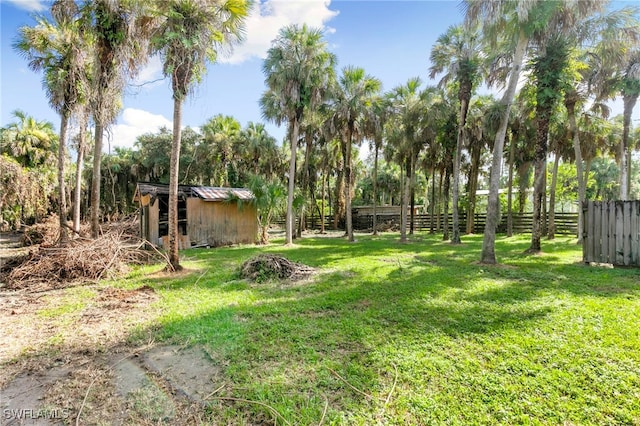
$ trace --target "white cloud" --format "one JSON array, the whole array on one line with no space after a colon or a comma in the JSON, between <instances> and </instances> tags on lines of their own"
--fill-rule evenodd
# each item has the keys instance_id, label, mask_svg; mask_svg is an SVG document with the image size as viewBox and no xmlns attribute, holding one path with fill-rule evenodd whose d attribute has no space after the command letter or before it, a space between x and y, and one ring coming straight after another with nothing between
<instances>
[{"instance_id":1,"label":"white cloud","mask_svg":"<svg viewBox=\"0 0 640 426\"><path fill-rule=\"evenodd\" d=\"M21 9L31 12L41 12L47 9L49 1L45 0L3 0L12 4Z\"/></svg>"},{"instance_id":2,"label":"white cloud","mask_svg":"<svg viewBox=\"0 0 640 426\"><path fill-rule=\"evenodd\" d=\"M118 124L112 126L110 134L108 138L109 144L106 139L104 151L108 151L109 147L113 148L117 146L129 148L133 147L137 137L146 133L152 133L157 132L162 126L172 129L172 121L159 114L153 114L147 111L131 108L126 108L123 112L122 116Z\"/></svg>"},{"instance_id":3,"label":"white cloud","mask_svg":"<svg viewBox=\"0 0 640 426\"><path fill-rule=\"evenodd\" d=\"M230 57L221 57L220 61L224 63L238 64L254 57L264 59L272 41L277 37L279 30L283 27L294 24L306 24L311 27L321 28L328 33L334 33L335 29L324 25L337 15L338 11L329 9L330 0L261 0L253 9L246 22L246 37L242 45L236 47Z\"/></svg>"},{"instance_id":4,"label":"white cloud","mask_svg":"<svg viewBox=\"0 0 640 426\"><path fill-rule=\"evenodd\" d=\"M133 82L133 85L142 90L148 90L152 88L167 83L162 74L163 66L160 57L156 55L150 58L148 62L140 71Z\"/></svg>"}]
</instances>

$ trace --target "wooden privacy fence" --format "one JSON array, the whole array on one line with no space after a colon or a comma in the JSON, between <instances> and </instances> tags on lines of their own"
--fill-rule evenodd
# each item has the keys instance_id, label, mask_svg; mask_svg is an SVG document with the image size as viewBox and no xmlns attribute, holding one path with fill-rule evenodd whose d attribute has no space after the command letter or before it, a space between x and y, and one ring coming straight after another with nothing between
<instances>
[{"instance_id":1,"label":"wooden privacy fence","mask_svg":"<svg viewBox=\"0 0 640 426\"><path fill-rule=\"evenodd\" d=\"M633 266L640 267L640 200L633 201L587 201L583 203L584 221L583 246L583 259L585 263L605 263L620 266Z\"/></svg>"},{"instance_id":2,"label":"wooden privacy fence","mask_svg":"<svg viewBox=\"0 0 640 426\"><path fill-rule=\"evenodd\" d=\"M577 227L578 213L555 212L555 219L556 233L560 234L577 235ZM439 232L443 230L444 222L444 214L439 214L432 217L428 214L419 214L414 216L414 229L424 231L431 230L433 221L433 230ZM512 213L514 233L524 233L531 232L533 221L533 216L532 212L521 213L515 212ZM354 224L354 228L359 230L372 229L373 225L373 215L358 215L353 218ZM486 221L486 213L479 213L474 215L474 233L478 234L483 233ZM391 221L398 224L400 223L400 215L377 215L379 225ZM497 228L497 233L506 233L507 229L507 214L503 213ZM466 214L462 211L459 217L460 232L466 232ZM452 231L452 214L448 214L448 227Z\"/></svg>"},{"instance_id":3,"label":"wooden privacy fence","mask_svg":"<svg viewBox=\"0 0 640 426\"><path fill-rule=\"evenodd\" d=\"M444 214L437 214L432 217L428 214L416 214L413 221L414 229L418 231L429 231L433 228L434 232L442 232L444 225ZM578 213L562 212L555 212L556 234L577 235L577 229ZM512 212L513 232L517 234L531 232L533 220L533 212ZM358 215L353 214L353 228L360 231L373 229L373 216L368 214ZM478 234L483 233L486 221L486 213L476 213L474 217L474 226L473 233ZM387 223L400 224L400 215L377 214L378 225L382 226ZM320 217L314 216L306 218L306 229L320 229ZM507 233L507 214L503 212L497 228L497 233ZM466 214L462 211L459 217L460 231L466 233ZM328 215L325 219L325 226L326 230L333 229L333 217ZM284 226L285 222L284 217L280 217L271 222L275 225ZM452 231L452 215L451 212L448 216L448 227ZM338 229L344 229L344 224L341 220Z\"/></svg>"}]
</instances>

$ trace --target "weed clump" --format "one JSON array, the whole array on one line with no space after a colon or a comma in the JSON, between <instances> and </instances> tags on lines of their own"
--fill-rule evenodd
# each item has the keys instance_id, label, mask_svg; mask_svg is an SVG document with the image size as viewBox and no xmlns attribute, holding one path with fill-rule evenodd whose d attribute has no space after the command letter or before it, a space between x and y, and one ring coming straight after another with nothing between
<instances>
[{"instance_id":1,"label":"weed clump","mask_svg":"<svg viewBox=\"0 0 640 426\"><path fill-rule=\"evenodd\" d=\"M274 279L279 280L287 280L296 281L308 277L314 273L315 269L309 266L299 263L291 261L282 256L270 254L261 254L246 261L242 264L240 274L242 278L248 279L257 282L262 282Z\"/></svg>"}]
</instances>

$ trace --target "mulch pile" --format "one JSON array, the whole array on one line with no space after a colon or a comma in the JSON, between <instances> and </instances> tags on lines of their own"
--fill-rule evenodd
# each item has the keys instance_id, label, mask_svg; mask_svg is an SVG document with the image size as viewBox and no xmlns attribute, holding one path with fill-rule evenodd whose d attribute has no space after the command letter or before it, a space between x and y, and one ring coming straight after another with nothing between
<instances>
[{"instance_id":1,"label":"mulch pile","mask_svg":"<svg viewBox=\"0 0 640 426\"><path fill-rule=\"evenodd\" d=\"M316 270L309 266L299 263L291 261L281 256L270 254L261 254L246 261L242 264L240 273L243 278L258 282L274 279L288 280L295 281L303 279L313 274Z\"/></svg>"}]
</instances>

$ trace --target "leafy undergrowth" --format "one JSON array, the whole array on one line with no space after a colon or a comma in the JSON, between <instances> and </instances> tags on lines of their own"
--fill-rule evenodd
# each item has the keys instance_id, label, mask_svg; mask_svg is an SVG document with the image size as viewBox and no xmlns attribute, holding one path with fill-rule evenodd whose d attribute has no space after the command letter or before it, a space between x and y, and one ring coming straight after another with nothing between
<instances>
[{"instance_id":1,"label":"leafy undergrowth","mask_svg":"<svg viewBox=\"0 0 640 426\"><path fill-rule=\"evenodd\" d=\"M483 236L463 237L464 245L454 246L426 233L413 236L409 244L399 244L397 233L375 237L360 235L356 244L340 238L306 238L287 248L277 243L264 247L245 246L183 252L186 272L174 277L158 272L159 267L140 267L126 279L108 284L127 290L149 285L158 297L152 306L156 313L147 327L137 327L129 339L133 343L154 340L173 344L202 346L221 372L221 383L211 383L211 394L200 413L213 424L539 424L640 424L640 270L591 267L581 263L581 248L567 237L543 242L544 254L533 256L522 254L529 244L528 236L498 239L496 249L501 265L490 266L477 263ZM256 283L239 278L242 262L262 253L276 254L315 268L316 274L302 281L268 280Z\"/></svg>"}]
</instances>

